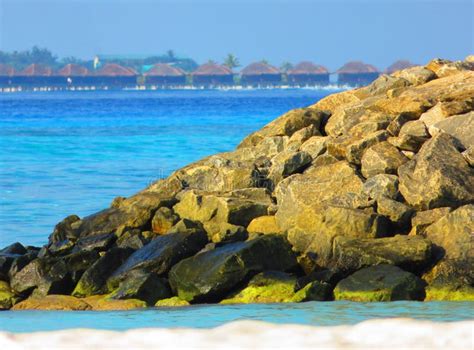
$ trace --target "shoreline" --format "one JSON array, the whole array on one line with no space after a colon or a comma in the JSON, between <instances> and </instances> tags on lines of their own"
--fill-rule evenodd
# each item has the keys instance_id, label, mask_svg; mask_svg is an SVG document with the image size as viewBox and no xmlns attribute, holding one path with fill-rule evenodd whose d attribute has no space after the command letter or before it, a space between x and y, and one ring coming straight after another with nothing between
<instances>
[{"instance_id":1,"label":"shoreline","mask_svg":"<svg viewBox=\"0 0 474 350\"><path fill-rule=\"evenodd\" d=\"M473 345L472 332L474 321L451 322L442 323L427 321L417 321L405 318L375 319L348 326L317 327L292 324L274 324L257 321L234 321L212 329L174 328L170 329L160 328L143 328L121 332L90 329L72 329L52 332L16 333L0 332L0 346L4 349L57 349L70 348L74 343L74 349L137 349L155 349L158 341L160 349L183 348L271 348L276 347L298 349L310 348L339 349L450 349L471 349ZM398 337L394 334L404 335Z\"/></svg>"}]
</instances>

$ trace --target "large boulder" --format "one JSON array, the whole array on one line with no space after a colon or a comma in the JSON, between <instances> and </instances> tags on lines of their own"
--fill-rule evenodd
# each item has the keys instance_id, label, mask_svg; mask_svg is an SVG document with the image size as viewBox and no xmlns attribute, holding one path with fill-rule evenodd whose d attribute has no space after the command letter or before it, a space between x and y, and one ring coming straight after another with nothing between
<instances>
[{"instance_id":1,"label":"large boulder","mask_svg":"<svg viewBox=\"0 0 474 350\"><path fill-rule=\"evenodd\" d=\"M119 300L134 299L145 301L149 305L153 306L158 300L168 298L172 296L170 288L167 280L158 276L157 274L145 272L141 270L132 270L120 284L118 288L110 294L110 298Z\"/></svg>"},{"instance_id":2,"label":"large boulder","mask_svg":"<svg viewBox=\"0 0 474 350\"><path fill-rule=\"evenodd\" d=\"M352 272L365 267L380 265L384 264L395 265L407 270L415 272L423 271L431 262L432 247L430 241L420 236L413 236L396 235L398 236L375 239L351 239L341 236L334 239L332 264L334 269L344 272Z\"/></svg>"},{"instance_id":3,"label":"large boulder","mask_svg":"<svg viewBox=\"0 0 474 350\"><path fill-rule=\"evenodd\" d=\"M194 190L190 190L181 195L181 201L174 206L174 211L182 218L202 222L209 236L213 241L218 242L226 239L222 236L223 224L228 224L247 227L254 218L261 216L266 215L268 207L271 203L269 196L257 200L240 197L235 194L220 194L204 193Z\"/></svg>"},{"instance_id":4,"label":"large boulder","mask_svg":"<svg viewBox=\"0 0 474 350\"><path fill-rule=\"evenodd\" d=\"M474 112L470 112L465 114L452 116L447 119L438 122L429 127L429 131L432 136L434 136L442 132L449 134L455 138L460 144L464 149L468 149L469 147L474 146Z\"/></svg>"},{"instance_id":5,"label":"large boulder","mask_svg":"<svg viewBox=\"0 0 474 350\"><path fill-rule=\"evenodd\" d=\"M84 251L57 258L38 258L32 261L12 277L11 282L11 288L21 295L27 295L33 292L35 296L43 296L51 294L70 294L75 285L82 275L93 263L99 259L99 254L95 251Z\"/></svg>"},{"instance_id":6,"label":"large boulder","mask_svg":"<svg viewBox=\"0 0 474 350\"><path fill-rule=\"evenodd\" d=\"M160 276L166 274L172 266L181 260L195 254L203 248L208 241L206 233L201 229L191 229L193 230L167 234L156 238L147 245L133 253L111 276L107 282L108 289L113 290L117 288L120 283L127 278L129 274L136 270L139 270L150 273L154 273Z\"/></svg>"},{"instance_id":7,"label":"large boulder","mask_svg":"<svg viewBox=\"0 0 474 350\"><path fill-rule=\"evenodd\" d=\"M286 271L296 267L296 259L289 244L283 236L277 235L265 235L248 241L242 242L230 243L218 248L202 253L181 261L172 268L169 274L169 280L172 287L181 299L194 302L201 301L209 301L222 299L233 288L255 274L267 270Z\"/></svg>"},{"instance_id":8,"label":"large boulder","mask_svg":"<svg viewBox=\"0 0 474 350\"><path fill-rule=\"evenodd\" d=\"M87 296L104 294L106 291L106 282L110 275L123 264L126 260L133 252L133 250L129 248L112 248L97 260L91 267L87 269L81 277L72 293L72 295L79 297L85 297Z\"/></svg>"},{"instance_id":9,"label":"large boulder","mask_svg":"<svg viewBox=\"0 0 474 350\"><path fill-rule=\"evenodd\" d=\"M307 108L305 109L295 109L281 116L270 123L260 130L247 136L238 146L240 148L252 147L257 145L266 138L276 136L292 136L295 132L311 125L313 125L318 131L322 123L327 119L328 114L313 108Z\"/></svg>"},{"instance_id":10,"label":"large boulder","mask_svg":"<svg viewBox=\"0 0 474 350\"><path fill-rule=\"evenodd\" d=\"M429 283L428 293L431 299L435 299L440 298L439 295L443 295L442 299L456 299L456 292L459 290L466 290L470 291L470 299L474 299L474 289L471 288L474 284L474 254L472 242L474 229L474 205L470 204L461 207L449 213L426 228L423 234L435 244L435 259L440 262L435 265L431 271L424 275L425 280Z\"/></svg>"},{"instance_id":11,"label":"large boulder","mask_svg":"<svg viewBox=\"0 0 474 350\"><path fill-rule=\"evenodd\" d=\"M391 265L380 265L378 266L368 267L356 272L338 283L334 291L335 300L347 300L363 302L374 302L404 300L423 300L425 296L424 283L420 278L413 274Z\"/></svg>"},{"instance_id":12,"label":"large boulder","mask_svg":"<svg viewBox=\"0 0 474 350\"><path fill-rule=\"evenodd\" d=\"M457 148L457 141L451 136L444 133L440 133L424 144L420 151L413 159L401 166L398 170L400 182L399 188L401 193L409 204L417 209L425 210L439 207L450 206L455 207L474 201L474 169L469 166Z\"/></svg>"},{"instance_id":13,"label":"large boulder","mask_svg":"<svg viewBox=\"0 0 474 350\"><path fill-rule=\"evenodd\" d=\"M311 168L302 175L294 175L281 182L275 191L279 208L276 214L277 223L282 231L288 231L288 238L296 250L311 257L312 260L322 266L326 266L331 258L332 252L332 240L339 235L356 238L380 237L388 235L386 222L385 218L375 213L369 204L360 203L362 199L361 193L363 185L362 181L354 169L343 160L329 165Z\"/></svg>"},{"instance_id":14,"label":"large boulder","mask_svg":"<svg viewBox=\"0 0 474 350\"><path fill-rule=\"evenodd\" d=\"M173 204L171 196L176 194L182 188L180 184L175 184L170 180L160 186L169 190L167 194L164 190L161 192L154 192L147 190L141 192L129 198L114 202L112 207L86 217L81 220L76 216L72 216L68 217L56 226L49 239L50 245L67 239L74 241L80 238L113 234L120 236L125 230L138 229L146 229L150 227L152 218L156 210L164 206L169 206Z\"/></svg>"}]
</instances>

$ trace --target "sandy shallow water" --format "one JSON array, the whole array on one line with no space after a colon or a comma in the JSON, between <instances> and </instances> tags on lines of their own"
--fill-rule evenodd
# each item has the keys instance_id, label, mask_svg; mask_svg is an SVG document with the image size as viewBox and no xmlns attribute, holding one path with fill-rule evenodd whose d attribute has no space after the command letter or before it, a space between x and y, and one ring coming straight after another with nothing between
<instances>
[{"instance_id":1,"label":"sandy shallow water","mask_svg":"<svg viewBox=\"0 0 474 350\"><path fill-rule=\"evenodd\" d=\"M278 348L287 349L439 349L474 349L474 321L450 322L442 323L396 318L395 319L369 320L350 326L319 327L300 325L278 325L256 321L236 321L211 329L176 328L172 329L158 328L143 328L121 332L87 329L77 329L21 334L0 332L0 349L161 349L192 348L219 349L233 349L237 348L252 349Z\"/></svg>"}]
</instances>

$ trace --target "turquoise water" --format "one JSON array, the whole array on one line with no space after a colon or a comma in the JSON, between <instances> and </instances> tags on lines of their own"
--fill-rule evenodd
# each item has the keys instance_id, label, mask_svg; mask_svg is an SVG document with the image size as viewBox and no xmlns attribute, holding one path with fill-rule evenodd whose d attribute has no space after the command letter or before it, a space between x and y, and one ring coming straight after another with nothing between
<instances>
[{"instance_id":1,"label":"turquoise water","mask_svg":"<svg viewBox=\"0 0 474 350\"><path fill-rule=\"evenodd\" d=\"M309 105L335 90L285 90L205 91L169 91L69 92L0 94L0 247L19 241L26 244L43 245L55 224L67 215L76 214L82 217L107 207L115 196L128 196L144 188L151 182L193 161L214 153L232 150L243 137L290 109Z\"/></svg>"},{"instance_id":2,"label":"turquoise water","mask_svg":"<svg viewBox=\"0 0 474 350\"><path fill-rule=\"evenodd\" d=\"M42 245L56 223L69 214L87 215L107 207L116 195L128 196L141 189L151 182L188 163L208 155L233 149L243 137L290 109L310 105L333 91L329 90L255 90L251 91L194 91L45 93L0 95L0 247L18 241L25 244ZM0 331L25 332L81 327L120 330L144 327L212 327L234 320L249 319L280 323L298 323L314 325L329 325L350 324L371 318L404 317L442 321L472 319L474 303L432 303L404 302L367 304L345 302L312 303L259 305L212 305L194 306L182 309L157 309L117 312L70 312L40 311L0 312Z\"/></svg>"},{"instance_id":3,"label":"turquoise water","mask_svg":"<svg viewBox=\"0 0 474 350\"><path fill-rule=\"evenodd\" d=\"M465 302L401 302L379 303L358 303L337 301L339 302L311 302L296 304L238 305L206 305L181 308L102 312L84 311L67 312L45 311L12 311L0 312L0 330L14 332L23 332L44 331L75 328L88 328L114 330L124 330L148 327L161 327L165 328L178 327L209 328L218 326L231 321L244 320L257 320L275 323L286 323L319 326L330 326L346 324L353 324L366 320L377 318L391 318L398 317L445 322L473 319L473 303Z\"/></svg>"}]
</instances>

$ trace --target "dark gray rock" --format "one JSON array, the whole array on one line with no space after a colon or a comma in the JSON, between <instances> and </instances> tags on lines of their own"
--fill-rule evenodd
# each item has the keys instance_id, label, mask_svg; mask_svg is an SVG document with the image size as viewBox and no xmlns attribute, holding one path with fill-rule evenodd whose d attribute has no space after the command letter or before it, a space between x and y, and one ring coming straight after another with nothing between
<instances>
[{"instance_id":1,"label":"dark gray rock","mask_svg":"<svg viewBox=\"0 0 474 350\"><path fill-rule=\"evenodd\" d=\"M217 300L221 298L234 287L256 273L268 270L286 271L296 267L296 259L290 245L283 236L275 235L265 235L249 241L243 242L230 243L223 246L181 261L172 268L169 274L170 283L180 298L189 301Z\"/></svg>"}]
</instances>

